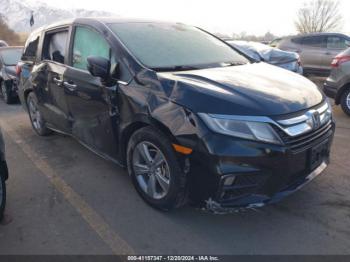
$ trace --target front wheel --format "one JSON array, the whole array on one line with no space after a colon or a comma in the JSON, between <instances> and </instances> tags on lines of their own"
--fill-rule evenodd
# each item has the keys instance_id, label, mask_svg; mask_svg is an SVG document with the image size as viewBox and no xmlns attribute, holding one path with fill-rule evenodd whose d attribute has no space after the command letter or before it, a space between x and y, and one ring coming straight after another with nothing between
<instances>
[{"instance_id":1,"label":"front wheel","mask_svg":"<svg viewBox=\"0 0 350 262\"><path fill-rule=\"evenodd\" d=\"M42 136L46 136L52 133L52 131L47 128L38 107L38 100L34 93L32 92L28 94L27 101L27 106L31 123L33 128L38 135Z\"/></svg>"},{"instance_id":2,"label":"front wheel","mask_svg":"<svg viewBox=\"0 0 350 262\"><path fill-rule=\"evenodd\" d=\"M346 89L343 93L341 97L341 106L343 111L349 116L350 116L350 88L349 88L347 89Z\"/></svg>"},{"instance_id":3,"label":"front wheel","mask_svg":"<svg viewBox=\"0 0 350 262\"><path fill-rule=\"evenodd\" d=\"M167 137L156 129L149 127L145 127L134 133L130 139L127 150L127 161L128 171L135 187L140 196L149 204L154 207L161 210L169 210L183 206L186 202L186 189L187 179L186 175L182 170L170 141Z\"/></svg>"}]
</instances>

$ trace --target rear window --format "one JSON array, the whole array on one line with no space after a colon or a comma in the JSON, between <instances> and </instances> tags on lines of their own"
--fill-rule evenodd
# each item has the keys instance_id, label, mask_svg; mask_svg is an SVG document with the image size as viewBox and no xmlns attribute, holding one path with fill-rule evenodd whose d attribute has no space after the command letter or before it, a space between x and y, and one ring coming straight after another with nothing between
<instances>
[{"instance_id":1,"label":"rear window","mask_svg":"<svg viewBox=\"0 0 350 262\"><path fill-rule=\"evenodd\" d=\"M45 60L49 60L64 64L66 52L66 48L68 36L68 30L62 30L62 31L46 33L44 41L43 55L42 59Z\"/></svg>"},{"instance_id":2,"label":"rear window","mask_svg":"<svg viewBox=\"0 0 350 262\"><path fill-rule=\"evenodd\" d=\"M326 37L324 36L311 36L309 37L304 37L302 41L302 44L308 46L323 48L326 47Z\"/></svg>"},{"instance_id":3,"label":"rear window","mask_svg":"<svg viewBox=\"0 0 350 262\"><path fill-rule=\"evenodd\" d=\"M291 39L291 42L298 44L302 44L303 38L301 37L297 38L295 38Z\"/></svg>"},{"instance_id":4,"label":"rear window","mask_svg":"<svg viewBox=\"0 0 350 262\"><path fill-rule=\"evenodd\" d=\"M329 36L327 39L327 48L332 49L345 49L349 47L350 45L350 41L342 37L336 36Z\"/></svg>"},{"instance_id":5,"label":"rear window","mask_svg":"<svg viewBox=\"0 0 350 262\"><path fill-rule=\"evenodd\" d=\"M22 50L21 48L18 48L14 49L5 49L0 51L0 55L5 65L10 66L17 65L17 64L20 60L22 54Z\"/></svg>"},{"instance_id":6,"label":"rear window","mask_svg":"<svg viewBox=\"0 0 350 262\"><path fill-rule=\"evenodd\" d=\"M36 59L38 46L40 38L40 36L38 35L33 35L29 37L26 43L24 48L24 52L22 56L22 60L27 61L35 61Z\"/></svg>"}]
</instances>

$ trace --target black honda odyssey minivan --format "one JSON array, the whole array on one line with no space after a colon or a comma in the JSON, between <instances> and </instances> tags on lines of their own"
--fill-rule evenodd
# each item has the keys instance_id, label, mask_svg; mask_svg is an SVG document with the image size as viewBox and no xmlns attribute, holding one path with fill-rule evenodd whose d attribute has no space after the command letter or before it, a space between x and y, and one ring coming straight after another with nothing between
<instances>
[{"instance_id":1,"label":"black honda odyssey minivan","mask_svg":"<svg viewBox=\"0 0 350 262\"><path fill-rule=\"evenodd\" d=\"M137 191L146 202L154 207L164 210L180 207L189 201L215 211L224 211L236 208L252 208L275 202L296 191L324 171L328 164L331 145L335 126L332 117L331 108L325 97L314 84L302 76L267 64L254 62L214 36L198 28L178 23L103 18L99 19L79 18L43 28L32 33L27 41L19 68L20 79L19 96L23 105L28 111L33 128L41 136L49 135L54 131L71 135L84 145L98 154L127 168L129 174Z\"/></svg>"}]
</instances>

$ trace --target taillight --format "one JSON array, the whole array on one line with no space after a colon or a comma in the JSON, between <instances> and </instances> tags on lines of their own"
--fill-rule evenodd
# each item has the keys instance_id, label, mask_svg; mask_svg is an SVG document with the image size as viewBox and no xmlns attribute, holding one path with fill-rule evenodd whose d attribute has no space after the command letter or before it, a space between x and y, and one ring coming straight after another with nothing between
<instances>
[{"instance_id":1,"label":"taillight","mask_svg":"<svg viewBox=\"0 0 350 262\"><path fill-rule=\"evenodd\" d=\"M342 64L346 62L349 62L350 60L350 56L338 56L334 58L331 64L332 67L338 67Z\"/></svg>"},{"instance_id":2,"label":"taillight","mask_svg":"<svg viewBox=\"0 0 350 262\"><path fill-rule=\"evenodd\" d=\"M301 66L302 66L302 65L301 61L300 56L297 61L298 65Z\"/></svg>"},{"instance_id":3,"label":"taillight","mask_svg":"<svg viewBox=\"0 0 350 262\"><path fill-rule=\"evenodd\" d=\"M16 75L19 76L20 76L20 75L22 71L22 70L21 66L17 64L16 67Z\"/></svg>"}]
</instances>

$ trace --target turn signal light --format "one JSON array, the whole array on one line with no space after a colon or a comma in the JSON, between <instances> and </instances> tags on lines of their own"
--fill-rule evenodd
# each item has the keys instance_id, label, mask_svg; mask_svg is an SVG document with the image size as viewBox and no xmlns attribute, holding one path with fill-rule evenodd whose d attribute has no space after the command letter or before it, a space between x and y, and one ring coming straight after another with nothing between
<instances>
[{"instance_id":1,"label":"turn signal light","mask_svg":"<svg viewBox=\"0 0 350 262\"><path fill-rule=\"evenodd\" d=\"M172 144L176 152L186 155L187 155L191 154L193 150L190 148L175 144Z\"/></svg>"}]
</instances>

